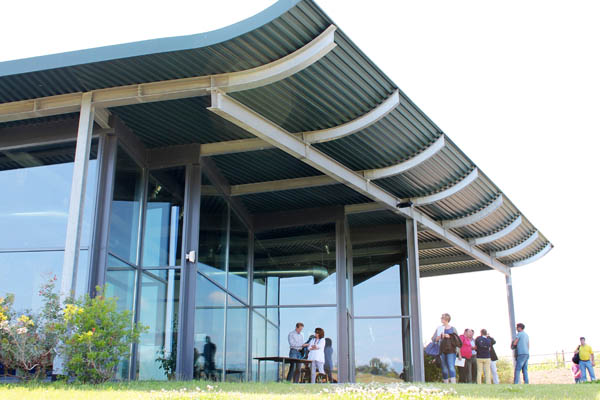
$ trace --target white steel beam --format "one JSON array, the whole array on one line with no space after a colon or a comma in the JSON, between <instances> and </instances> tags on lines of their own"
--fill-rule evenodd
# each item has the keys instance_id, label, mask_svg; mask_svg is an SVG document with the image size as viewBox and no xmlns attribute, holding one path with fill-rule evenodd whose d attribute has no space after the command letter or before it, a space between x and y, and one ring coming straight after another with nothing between
<instances>
[{"instance_id":1,"label":"white steel beam","mask_svg":"<svg viewBox=\"0 0 600 400\"><path fill-rule=\"evenodd\" d=\"M303 140L308 143L320 143L341 138L355 133L364 129L378 121L394 109L399 103L399 91L395 90L390 96L379 105L365 114L347 123L334 127L326 129L302 133Z\"/></svg>"},{"instance_id":2,"label":"white steel beam","mask_svg":"<svg viewBox=\"0 0 600 400\"><path fill-rule=\"evenodd\" d=\"M218 88L225 91L239 91L266 85L286 78L311 65L324 56L336 46L334 40L336 27L332 25L309 43L292 53L276 61L248 70L221 74L187 78L94 90L92 97L92 104L99 108L106 108L140 103L178 99L207 95L211 89ZM4 122L76 112L81 108L83 92L74 93L0 104L0 122Z\"/></svg>"},{"instance_id":3,"label":"white steel beam","mask_svg":"<svg viewBox=\"0 0 600 400\"><path fill-rule=\"evenodd\" d=\"M80 112L74 163L73 168L72 179L66 235L60 294L63 300L67 297L75 295L80 247L81 234L87 177L94 119L94 108L91 93L83 96Z\"/></svg>"},{"instance_id":4,"label":"white steel beam","mask_svg":"<svg viewBox=\"0 0 600 400\"><path fill-rule=\"evenodd\" d=\"M459 255L455 256L442 257L432 258L420 258L420 266L440 265L445 264L460 262L469 261L474 261L473 258L467 255Z\"/></svg>"},{"instance_id":5,"label":"white steel beam","mask_svg":"<svg viewBox=\"0 0 600 400\"><path fill-rule=\"evenodd\" d=\"M315 176L264 182L236 185L231 187L231 196L236 196L259 193L306 188L315 187L339 183L327 175L318 175L320 176Z\"/></svg>"},{"instance_id":6,"label":"white steel beam","mask_svg":"<svg viewBox=\"0 0 600 400\"><path fill-rule=\"evenodd\" d=\"M465 226L473 224L480 221L488 216L494 212L503 205L503 197L501 193L494 201L485 207L474 213L466 216L455 219L450 220L446 220L440 221L443 227L448 228L456 228Z\"/></svg>"},{"instance_id":7,"label":"white steel beam","mask_svg":"<svg viewBox=\"0 0 600 400\"><path fill-rule=\"evenodd\" d=\"M423 151L413 157L408 159L403 162L387 167L362 171L364 177L371 180L383 178L397 175L407 171L408 170L415 167L430 158L445 146L445 140L443 134L439 138Z\"/></svg>"},{"instance_id":8,"label":"white steel beam","mask_svg":"<svg viewBox=\"0 0 600 400\"><path fill-rule=\"evenodd\" d=\"M268 64L244 71L215 75L211 77L211 87L220 89L224 91L231 92L250 89L266 85L286 78L313 64L335 48L334 35L336 29L335 25L331 25L314 39L303 47L284 57Z\"/></svg>"},{"instance_id":9,"label":"white steel beam","mask_svg":"<svg viewBox=\"0 0 600 400\"><path fill-rule=\"evenodd\" d=\"M291 155L310 165L329 176L377 202L383 204L388 209L405 217L412 218L429 229L436 236L447 241L479 261L505 274L508 272L508 267L487 254L476 248L417 210L412 208L397 208L400 199L387 192L367 179L326 155L247 107L221 92L215 90L212 94L212 103L209 109L213 112Z\"/></svg>"},{"instance_id":10,"label":"white steel beam","mask_svg":"<svg viewBox=\"0 0 600 400\"><path fill-rule=\"evenodd\" d=\"M484 236L476 238L469 239L469 242L474 245L479 245L487 243L498 240L505 236L509 234L521 225L522 221L522 216L519 215L516 219L504 228L494 233Z\"/></svg>"},{"instance_id":11,"label":"white steel beam","mask_svg":"<svg viewBox=\"0 0 600 400\"><path fill-rule=\"evenodd\" d=\"M436 193L426 196L410 199L410 200L414 205L419 206L430 204L444 199L455 194L466 187L473 182L478 178L478 169L474 168L470 173L461 180L452 186L446 189Z\"/></svg>"},{"instance_id":12,"label":"white steel beam","mask_svg":"<svg viewBox=\"0 0 600 400\"><path fill-rule=\"evenodd\" d=\"M494 257L499 258L508 256L516 253L524 249L532 244L537 240L539 236L539 232L535 231L531 236L524 241L510 248L500 251L493 253Z\"/></svg>"},{"instance_id":13,"label":"white steel beam","mask_svg":"<svg viewBox=\"0 0 600 400\"><path fill-rule=\"evenodd\" d=\"M537 253L530 257L523 260L512 263L511 267L516 267L525 265L533 262L539 259L549 252L553 247L553 246L549 241L544 248Z\"/></svg>"}]
</instances>

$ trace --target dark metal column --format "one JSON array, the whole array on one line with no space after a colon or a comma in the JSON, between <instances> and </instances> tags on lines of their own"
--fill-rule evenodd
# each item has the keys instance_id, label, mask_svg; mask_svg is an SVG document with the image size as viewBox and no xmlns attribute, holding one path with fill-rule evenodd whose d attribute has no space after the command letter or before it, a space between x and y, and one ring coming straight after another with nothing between
<instances>
[{"instance_id":1,"label":"dark metal column","mask_svg":"<svg viewBox=\"0 0 600 400\"><path fill-rule=\"evenodd\" d=\"M409 283L408 262L406 256L403 256L399 266L400 266L400 291L401 311L403 316L401 324L402 328L402 346L405 380L410 381L414 381L414 369L412 353L411 331L410 310L410 292Z\"/></svg>"},{"instance_id":2,"label":"dark metal column","mask_svg":"<svg viewBox=\"0 0 600 400\"><path fill-rule=\"evenodd\" d=\"M106 279L106 273L108 253L108 245L109 231L111 207L113 196L117 151L117 137L113 135L102 135L100 138L98 167L99 171L98 179L94 228L90 258L90 266L91 264L88 292L92 296L96 295L95 286L104 286Z\"/></svg>"},{"instance_id":3,"label":"dark metal column","mask_svg":"<svg viewBox=\"0 0 600 400\"><path fill-rule=\"evenodd\" d=\"M338 383L345 383L350 381L349 368L348 320L347 309L347 291L346 250L346 233L344 215L342 214L336 221L336 269L337 291L337 316L338 338Z\"/></svg>"},{"instance_id":4,"label":"dark metal column","mask_svg":"<svg viewBox=\"0 0 600 400\"><path fill-rule=\"evenodd\" d=\"M196 281L196 262L186 260L193 250L197 259L199 236L202 173L200 164L188 165L186 169L185 212L183 232L182 267L180 285L180 303L178 325L178 339L176 372L179 380L192 380L194 373L194 344Z\"/></svg>"},{"instance_id":5,"label":"dark metal column","mask_svg":"<svg viewBox=\"0 0 600 400\"><path fill-rule=\"evenodd\" d=\"M419 259L417 222L412 219L406 219L406 225L407 237L408 275L410 299L410 323L412 352L413 376L413 382L424 382L425 378L424 373L424 361L423 346L421 326L420 293L419 282L420 277L419 266Z\"/></svg>"}]
</instances>

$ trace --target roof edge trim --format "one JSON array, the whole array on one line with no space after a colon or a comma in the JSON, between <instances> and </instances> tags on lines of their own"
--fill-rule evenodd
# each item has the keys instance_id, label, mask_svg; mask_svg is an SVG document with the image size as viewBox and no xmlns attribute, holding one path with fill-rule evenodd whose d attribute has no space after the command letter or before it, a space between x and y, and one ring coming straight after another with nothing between
<instances>
[{"instance_id":1,"label":"roof edge trim","mask_svg":"<svg viewBox=\"0 0 600 400\"><path fill-rule=\"evenodd\" d=\"M550 251L553 247L553 246L549 241L542 250L528 258L515 262L510 266L512 267L516 267L528 264L533 262L541 258Z\"/></svg>"},{"instance_id":2,"label":"roof edge trim","mask_svg":"<svg viewBox=\"0 0 600 400\"><path fill-rule=\"evenodd\" d=\"M79 65L167 52L186 50L205 47L224 42L252 31L276 19L294 7L302 0L278 0L276 3L255 15L228 26L204 33L146 40L105 46L89 49L79 50L15 60L0 62L0 77Z\"/></svg>"}]
</instances>

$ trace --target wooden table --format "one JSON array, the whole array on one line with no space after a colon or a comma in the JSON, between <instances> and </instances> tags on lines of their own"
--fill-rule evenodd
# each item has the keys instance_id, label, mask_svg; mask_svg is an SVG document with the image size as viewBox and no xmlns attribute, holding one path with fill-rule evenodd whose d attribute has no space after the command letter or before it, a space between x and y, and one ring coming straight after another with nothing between
<instances>
[{"instance_id":1,"label":"wooden table","mask_svg":"<svg viewBox=\"0 0 600 400\"><path fill-rule=\"evenodd\" d=\"M261 361L273 361L278 363L278 376L280 376L280 380L282 383L285 379L284 376L285 367L285 363L303 363L308 365L312 363L312 361L305 359L300 359L288 357L273 356L271 357L255 357L254 359L258 361L258 369L257 374L260 381ZM279 375L279 366L281 366L281 375Z\"/></svg>"}]
</instances>

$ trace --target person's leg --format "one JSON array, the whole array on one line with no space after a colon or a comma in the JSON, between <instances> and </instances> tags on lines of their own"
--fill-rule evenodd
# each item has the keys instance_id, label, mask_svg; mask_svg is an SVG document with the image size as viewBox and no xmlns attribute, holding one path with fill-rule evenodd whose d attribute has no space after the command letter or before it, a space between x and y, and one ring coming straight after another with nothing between
<instances>
[{"instance_id":1,"label":"person's leg","mask_svg":"<svg viewBox=\"0 0 600 400\"><path fill-rule=\"evenodd\" d=\"M477 375L476 382L477 384L481 384L482 382L483 364L483 359L477 358Z\"/></svg>"},{"instance_id":2,"label":"person's leg","mask_svg":"<svg viewBox=\"0 0 600 400\"><path fill-rule=\"evenodd\" d=\"M483 363L485 375L485 381L487 385L491 384L491 361L489 358L485 358Z\"/></svg>"},{"instance_id":3,"label":"person's leg","mask_svg":"<svg viewBox=\"0 0 600 400\"><path fill-rule=\"evenodd\" d=\"M587 374L586 370L588 367L587 363L589 362L581 360L579 364L581 373L581 378L579 379L583 382L586 382L587 380Z\"/></svg>"},{"instance_id":4,"label":"person's leg","mask_svg":"<svg viewBox=\"0 0 600 400\"><path fill-rule=\"evenodd\" d=\"M288 373L286 379L287 381L291 381L294 375L295 363L291 362L290 364L289 362L289 368ZM289 353L289 357L292 358L296 358L295 355L296 350L292 349L290 349Z\"/></svg>"},{"instance_id":5,"label":"person's leg","mask_svg":"<svg viewBox=\"0 0 600 400\"><path fill-rule=\"evenodd\" d=\"M522 356L517 356L515 363L514 375L514 379L513 383L515 384L519 384L520 382L520 378L521 370L523 366L522 361L523 360Z\"/></svg>"},{"instance_id":6,"label":"person's leg","mask_svg":"<svg viewBox=\"0 0 600 400\"><path fill-rule=\"evenodd\" d=\"M447 361L448 361L449 377L451 383L456 383L456 371L455 362L457 357L455 352L451 354L448 354Z\"/></svg>"},{"instance_id":7,"label":"person's leg","mask_svg":"<svg viewBox=\"0 0 600 400\"><path fill-rule=\"evenodd\" d=\"M528 373L528 363L529 355L527 354L528 355L524 355L523 370L523 379L525 384L529 384Z\"/></svg>"},{"instance_id":8,"label":"person's leg","mask_svg":"<svg viewBox=\"0 0 600 400\"><path fill-rule=\"evenodd\" d=\"M322 362L316 362L317 366L317 369L320 374L325 374L324 367L324 363ZM315 380L316 382L316 378L315 376Z\"/></svg>"},{"instance_id":9,"label":"person's leg","mask_svg":"<svg viewBox=\"0 0 600 400\"><path fill-rule=\"evenodd\" d=\"M471 357L468 361L470 374L467 383L472 383L476 382L476 359L475 357Z\"/></svg>"},{"instance_id":10,"label":"person's leg","mask_svg":"<svg viewBox=\"0 0 600 400\"><path fill-rule=\"evenodd\" d=\"M442 353L443 354L440 354L441 362L442 374L443 380L446 384L448 382L449 374L449 373L446 355L447 357L447 355Z\"/></svg>"},{"instance_id":11,"label":"person's leg","mask_svg":"<svg viewBox=\"0 0 600 400\"><path fill-rule=\"evenodd\" d=\"M491 371L492 375L492 379L494 384L499 384L499 380L497 370L497 361L491 361L490 366Z\"/></svg>"},{"instance_id":12,"label":"person's leg","mask_svg":"<svg viewBox=\"0 0 600 400\"><path fill-rule=\"evenodd\" d=\"M316 381L316 373L317 363L316 361L312 361L311 364L311 383L315 383Z\"/></svg>"}]
</instances>

